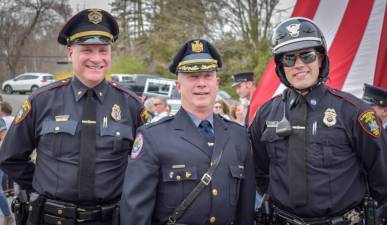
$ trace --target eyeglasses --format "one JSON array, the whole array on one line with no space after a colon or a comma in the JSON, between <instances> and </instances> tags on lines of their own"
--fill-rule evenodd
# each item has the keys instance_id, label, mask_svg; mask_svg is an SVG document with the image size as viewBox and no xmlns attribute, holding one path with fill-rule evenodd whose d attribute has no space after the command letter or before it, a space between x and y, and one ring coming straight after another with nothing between
<instances>
[{"instance_id":1,"label":"eyeglasses","mask_svg":"<svg viewBox=\"0 0 387 225\"><path fill-rule=\"evenodd\" d=\"M282 64L286 67L290 67L294 66L298 57L300 58L302 62L308 64L312 63L316 60L317 56L318 53L314 51L307 51L309 52L304 52L297 54L295 54L283 55L282 60Z\"/></svg>"}]
</instances>

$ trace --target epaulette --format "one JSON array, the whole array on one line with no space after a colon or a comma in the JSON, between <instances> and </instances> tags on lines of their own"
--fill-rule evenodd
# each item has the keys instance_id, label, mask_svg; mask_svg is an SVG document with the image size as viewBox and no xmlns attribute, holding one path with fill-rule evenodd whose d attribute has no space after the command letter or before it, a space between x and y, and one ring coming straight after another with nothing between
<instances>
[{"instance_id":1,"label":"epaulette","mask_svg":"<svg viewBox=\"0 0 387 225\"><path fill-rule=\"evenodd\" d=\"M173 119L174 117L174 115L172 115L164 117L159 120L155 122L145 124L144 127L146 129L156 126L165 122Z\"/></svg>"},{"instance_id":2,"label":"epaulette","mask_svg":"<svg viewBox=\"0 0 387 225\"><path fill-rule=\"evenodd\" d=\"M70 83L71 78L65 78L67 79L60 80L47 85L40 88L31 94L31 97L36 97L38 95L54 89L60 87L67 85Z\"/></svg>"},{"instance_id":3,"label":"epaulette","mask_svg":"<svg viewBox=\"0 0 387 225\"><path fill-rule=\"evenodd\" d=\"M356 108L359 108L359 105L352 100L353 98L354 100L357 98L348 93L341 91L340 90L329 87L328 88L328 92L337 97L342 99L347 102L351 105Z\"/></svg>"},{"instance_id":4,"label":"epaulette","mask_svg":"<svg viewBox=\"0 0 387 225\"><path fill-rule=\"evenodd\" d=\"M141 101L139 97L135 94L129 90L128 90L119 84L113 81L109 80L108 82L107 80L108 84L109 84L115 88L125 93L136 100L140 103L141 103Z\"/></svg>"}]
</instances>

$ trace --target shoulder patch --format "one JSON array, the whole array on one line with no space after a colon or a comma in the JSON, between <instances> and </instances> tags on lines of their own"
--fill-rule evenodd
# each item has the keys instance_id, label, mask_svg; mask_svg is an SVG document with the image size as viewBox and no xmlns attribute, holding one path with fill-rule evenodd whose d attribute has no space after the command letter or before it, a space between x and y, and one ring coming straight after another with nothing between
<instances>
[{"instance_id":1,"label":"shoulder patch","mask_svg":"<svg viewBox=\"0 0 387 225\"><path fill-rule=\"evenodd\" d=\"M120 91L125 93L130 96L136 100L140 103L141 103L141 101L137 95L121 86L121 85L113 81L109 80L108 82L107 80L108 84L109 84Z\"/></svg>"},{"instance_id":2,"label":"shoulder patch","mask_svg":"<svg viewBox=\"0 0 387 225\"><path fill-rule=\"evenodd\" d=\"M18 124L24 120L31 110L31 104L29 100L25 100L22 105L17 114L15 117L15 124Z\"/></svg>"},{"instance_id":3,"label":"shoulder patch","mask_svg":"<svg viewBox=\"0 0 387 225\"><path fill-rule=\"evenodd\" d=\"M53 83L47 85L41 88L40 88L36 91L32 93L32 97L34 97L40 94L56 88L66 85L70 83L71 78L67 78L67 79L60 80Z\"/></svg>"},{"instance_id":4,"label":"shoulder patch","mask_svg":"<svg viewBox=\"0 0 387 225\"><path fill-rule=\"evenodd\" d=\"M143 137L142 133L138 133L136 136L135 140L133 144L131 155L131 159L133 160L137 158L138 158L138 157L142 151L143 149Z\"/></svg>"},{"instance_id":5,"label":"shoulder patch","mask_svg":"<svg viewBox=\"0 0 387 225\"><path fill-rule=\"evenodd\" d=\"M374 137L380 137L381 133L381 127L377 119L374 111L370 110L367 110L365 111L359 115L358 120L358 121L365 132L369 134Z\"/></svg>"}]
</instances>

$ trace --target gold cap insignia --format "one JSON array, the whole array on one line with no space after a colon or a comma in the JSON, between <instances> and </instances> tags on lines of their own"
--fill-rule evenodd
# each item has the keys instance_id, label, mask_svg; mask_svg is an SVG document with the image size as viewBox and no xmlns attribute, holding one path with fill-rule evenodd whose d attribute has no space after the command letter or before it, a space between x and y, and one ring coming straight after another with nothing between
<instances>
[{"instance_id":1,"label":"gold cap insignia","mask_svg":"<svg viewBox=\"0 0 387 225\"><path fill-rule=\"evenodd\" d=\"M91 23L96 24L100 23L102 20L102 15L99 11L98 9L91 9L88 15L88 19Z\"/></svg>"},{"instance_id":2,"label":"gold cap insignia","mask_svg":"<svg viewBox=\"0 0 387 225\"><path fill-rule=\"evenodd\" d=\"M203 44L201 41L198 40L191 43L192 52L197 52L195 53L203 52L204 49Z\"/></svg>"},{"instance_id":3,"label":"gold cap insignia","mask_svg":"<svg viewBox=\"0 0 387 225\"><path fill-rule=\"evenodd\" d=\"M336 122L336 117L337 115L334 109L333 108L329 108L324 112L324 116L323 120L324 124L328 127L330 127L336 124L337 120Z\"/></svg>"},{"instance_id":4,"label":"gold cap insignia","mask_svg":"<svg viewBox=\"0 0 387 225\"><path fill-rule=\"evenodd\" d=\"M288 31L291 37L297 37L299 36L299 32L300 26L302 24L292 24L286 27L286 28Z\"/></svg>"},{"instance_id":5,"label":"gold cap insignia","mask_svg":"<svg viewBox=\"0 0 387 225\"><path fill-rule=\"evenodd\" d=\"M115 104L114 104L112 108L112 110L111 115L114 120L117 121L121 120L121 110L119 105Z\"/></svg>"}]
</instances>

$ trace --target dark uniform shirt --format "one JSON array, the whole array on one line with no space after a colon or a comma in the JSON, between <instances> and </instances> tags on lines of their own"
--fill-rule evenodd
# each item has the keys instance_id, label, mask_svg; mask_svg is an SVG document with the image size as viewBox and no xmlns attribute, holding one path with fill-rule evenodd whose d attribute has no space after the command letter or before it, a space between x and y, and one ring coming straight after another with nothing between
<instances>
[{"instance_id":1,"label":"dark uniform shirt","mask_svg":"<svg viewBox=\"0 0 387 225\"><path fill-rule=\"evenodd\" d=\"M123 189L123 193L120 206L121 212L121 224L132 224L141 225L162 224L200 181L203 174L207 171L219 150L223 147L223 154L219 165L213 174L211 183L200 194L177 223L198 225L205 224L236 224L251 225L253 221L253 216L255 193L254 171L252 163L251 147L247 132L242 126L214 115L213 119L215 138L214 150L210 147L185 110L181 109L176 115L161 120L153 124L149 124L139 128L137 136L142 136L140 146L134 145L132 155L129 161ZM138 152L134 151L138 146ZM138 157L133 157L134 153Z\"/></svg>"},{"instance_id":2,"label":"dark uniform shirt","mask_svg":"<svg viewBox=\"0 0 387 225\"><path fill-rule=\"evenodd\" d=\"M82 106L86 98L87 88L75 76L74 78L56 82L37 91L29 98L30 108L23 120L12 125L2 146L0 157L1 168L24 189L33 190L48 197L66 201L76 202L78 198L78 177L80 149ZM135 135L136 128L142 124L140 117L142 106L138 99L129 92L122 89L115 84L104 80L94 89L96 96L96 131L95 197L97 202L107 202L120 197L125 170ZM36 148L37 153L36 164L30 161L30 154ZM112 109L114 105L116 114L112 116ZM119 119L117 112L121 114Z\"/></svg>"},{"instance_id":3,"label":"dark uniform shirt","mask_svg":"<svg viewBox=\"0 0 387 225\"><path fill-rule=\"evenodd\" d=\"M379 130L374 125L370 131L371 124L360 121L363 115L374 115L361 100L349 94L320 85L306 95L308 110L306 130L306 143L307 153L306 166L307 170L308 204L302 207L294 207L289 200L288 184L288 137L281 137L276 134L276 123L282 119L285 105L287 116L292 108L296 97L295 92L290 90L285 91L285 96L279 96L275 97L264 105L258 111L250 129L256 168L257 183L258 189L262 192L268 192L273 203L284 210L302 217L317 217L338 215L360 204L366 192L366 178L367 176L371 194L379 203L385 202L387 197L387 159L386 144L383 140L385 135L381 128L380 122L374 118L373 122L379 123ZM336 119L324 122L327 113Z\"/></svg>"}]
</instances>

